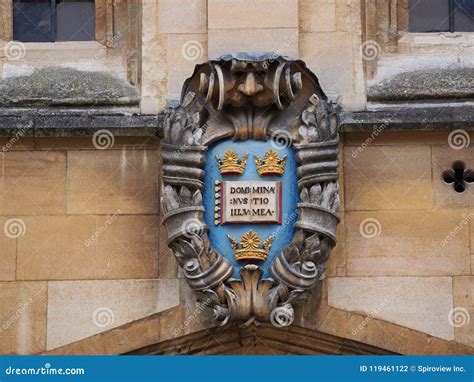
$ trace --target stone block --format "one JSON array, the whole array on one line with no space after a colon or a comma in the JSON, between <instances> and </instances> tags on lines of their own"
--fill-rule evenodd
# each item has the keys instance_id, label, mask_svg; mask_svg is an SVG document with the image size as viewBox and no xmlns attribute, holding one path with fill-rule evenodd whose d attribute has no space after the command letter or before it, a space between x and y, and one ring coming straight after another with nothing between
<instances>
[{"instance_id":1,"label":"stone block","mask_svg":"<svg viewBox=\"0 0 474 382\"><path fill-rule=\"evenodd\" d=\"M68 214L108 214L112 213L129 214L158 213L158 153L154 150L130 150L125 148L121 151L113 150L68 151L68 170L67 174L68 202Z\"/></svg>"},{"instance_id":2,"label":"stone block","mask_svg":"<svg viewBox=\"0 0 474 382\"><path fill-rule=\"evenodd\" d=\"M28 215L51 214L61 214L66 212L66 186L65 182L66 162L66 154L59 152L13 151L8 151L0 156L0 161L2 162L0 182L0 215Z\"/></svg>"},{"instance_id":3,"label":"stone block","mask_svg":"<svg viewBox=\"0 0 474 382\"><path fill-rule=\"evenodd\" d=\"M56 216L28 217L24 218L26 233L18 239L18 250L17 278L23 280L53 280L86 279L151 278L157 277L158 267L157 253L158 245L158 216L88 216Z\"/></svg>"},{"instance_id":4,"label":"stone block","mask_svg":"<svg viewBox=\"0 0 474 382\"><path fill-rule=\"evenodd\" d=\"M0 152L5 153L10 151L29 150L35 150L35 143L34 138L26 137L22 137L20 132L23 130L19 130L18 136L4 137L0 138Z\"/></svg>"},{"instance_id":5,"label":"stone block","mask_svg":"<svg viewBox=\"0 0 474 382\"><path fill-rule=\"evenodd\" d=\"M43 137L39 138L35 138L34 144L36 150L83 150L88 149L95 150L93 137L56 137L52 138ZM113 150L132 149L136 150L153 149L158 149L159 145L159 140L155 137L116 137L115 136L113 146L109 148Z\"/></svg>"},{"instance_id":6,"label":"stone block","mask_svg":"<svg viewBox=\"0 0 474 382\"><path fill-rule=\"evenodd\" d=\"M447 317L452 308L452 282L450 277L354 277L340 278L328 278L328 302L330 306L353 312L359 312L367 316L367 320L377 318L448 340L454 340L454 329L448 322Z\"/></svg>"},{"instance_id":7,"label":"stone block","mask_svg":"<svg viewBox=\"0 0 474 382\"><path fill-rule=\"evenodd\" d=\"M16 232L20 233L20 231L16 231L12 225L13 221L9 219L1 217L0 220L0 233L1 231L0 240L0 281L15 280L16 274L16 250L17 252L16 243ZM8 237L5 233L5 230L14 234Z\"/></svg>"},{"instance_id":8,"label":"stone block","mask_svg":"<svg viewBox=\"0 0 474 382\"><path fill-rule=\"evenodd\" d=\"M208 55L210 59L215 58L230 52L255 51L260 51L275 52L279 54L295 57L299 57L299 34L297 28L278 28L268 29L261 28L257 29L213 29L209 30L208 39Z\"/></svg>"},{"instance_id":9,"label":"stone block","mask_svg":"<svg viewBox=\"0 0 474 382\"><path fill-rule=\"evenodd\" d=\"M347 211L354 210L381 210L404 209L430 209L432 205L431 170L430 146L394 146L387 147L373 146L369 144L368 146L345 146L345 178L346 194L345 207Z\"/></svg>"},{"instance_id":10,"label":"stone block","mask_svg":"<svg viewBox=\"0 0 474 382\"><path fill-rule=\"evenodd\" d=\"M450 321L454 327L455 337L456 342L458 342L470 346L474 348L474 276L466 276L464 277L453 277L453 295L454 307L449 317Z\"/></svg>"},{"instance_id":11,"label":"stone block","mask_svg":"<svg viewBox=\"0 0 474 382\"><path fill-rule=\"evenodd\" d=\"M349 33L339 32L326 32L322 33L302 33L300 37L300 56L306 63L311 70L316 74L323 89L327 93L333 93L337 94L350 93L354 92L353 85L353 73L352 38Z\"/></svg>"},{"instance_id":12,"label":"stone block","mask_svg":"<svg viewBox=\"0 0 474 382\"><path fill-rule=\"evenodd\" d=\"M222 0L208 0L208 23L209 29L241 29L272 28L298 28L298 0L246 0L242 1Z\"/></svg>"},{"instance_id":13,"label":"stone block","mask_svg":"<svg viewBox=\"0 0 474 382\"><path fill-rule=\"evenodd\" d=\"M179 99L181 94L181 90L185 80L192 75L195 65L205 62L207 59L207 34L170 34L167 39L167 47L168 63L173 63L168 66L168 94L170 99Z\"/></svg>"},{"instance_id":14,"label":"stone block","mask_svg":"<svg viewBox=\"0 0 474 382\"><path fill-rule=\"evenodd\" d=\"M335 31L336 27L336 0L301 0L299 6L300 30L303 32L326 32Z\"/></svg>"},{"instance_id":15,"label":"stone block","mask_svg":"<svg viewBox=\"0 0 474 382\"><path fill-rule=\"evenodd\" d=\"M50 282L48 289L48 303L47 350L53 349L108 330L171 308L179 304L179 284L177 280L157 280L63 281Z\"/></svg>"},{"instance_id":16,"label":"stone block","mask_svg":"<svg viewBox=\"0 0 474 382\"><path fill-rule=\"evenodd\" d=\"M207 33L207 5L206 0L159 0L159 29L160 33Z\"/></svg>"},{"instance_id":17,"label":"stone block","mask_svg":"<svg viewBox=\"0 0 474 382\"><path fill-rule=\"evenodd\" d=\"M462 161L466 170L472 170L471 177L474 177L474 151L472 146L474 143L474 134L471 134L473 141L470 145L464 148L455 149L456 145L432 146L433 184L433 188L435 208L469 208L474 209L474 183L467 187L465 191L461 193L455 192L453 188L453 184L449 184L444 181L443 176L444 172L448 170L452 170L452 164L458 161ZM468 137L467 132L462 133L461 130L457 133L459 137Z\"/></svg>"},{"instance_id":18,"label":"stone block","mask_svg":"<svg viewBox=\"0 0 474 382\"><path fill-rule=\"evenodd\" d=\"M46 337L47 303L47 282L0 282L0 299L1 303L0 316L0 354L31 354L45 351Z\"/></svg>"},{"instance_id":19,"label":"stone block","mask_svg":"<svg viewBox=\"0 0 474 382\"><path fill-rule=\"evenodd\" d=\"M356 0L335 0L336 4L335 16L336 20L336 29L339 31L349 32L357 34L361 32L361 23L360 6L360 2Z\"/></svg>"},{"instance_id":20,"label":"stone block","mask_svg":"<svg viewBox=\"0 0 474 382\"><path fill-rule=\"evenodd\" d=\"M395 146L418 145L437 145L446 143L448 138L448 132L440 131L392 131L386 130L386 125L380 124L382 125L373 125L373 132L363 132L345 133L343 136L345 146L365 146L369 145L378 146ZM354 147L351 147L348 152L350 156L354 150Z\"/></svg>"},{"instance_id":21,"label":"stone block","mask_svg":"<svg viewBox=\"0 0 474 382\"><path fill-rule=\"evenodd\" d=\"M346 212L345 226L346 230L346 248L347 276L438 276L467 275L471 273L470 264L469 234L468 227L456 230L463 218L461 211L395 211L361 212Z\"/></svg>"}]
</instances>

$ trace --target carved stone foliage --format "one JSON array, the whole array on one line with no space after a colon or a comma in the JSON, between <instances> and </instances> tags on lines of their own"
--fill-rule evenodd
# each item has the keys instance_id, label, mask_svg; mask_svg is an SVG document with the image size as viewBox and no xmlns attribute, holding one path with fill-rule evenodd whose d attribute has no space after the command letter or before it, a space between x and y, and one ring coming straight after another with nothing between
<instances>
[{"instance_id":1,"label":"carved stone foliage","mask_svg":"<svg viewBox=\"0 0 474 382\"><path fill-rule=\"evenodd\" d=\"M307 297L307 293L323 279L327 261L336 241L336 228L339 221L337 213L339 205L338 186L338 116L319 85L316 77L303 62L272 54L232 54L197 66L193 75L184 84L180 106L167 112L161 146L163 181L163 222L167 230L167 243L174 253L189 285L207 301L206 305L213 309L215 319L222 324L233 321L249 324L253 322L270 321L276 326L289 326L294 320L294 305ZM262 279L262 270L258 265L248 264L240 268L241 279L232 278L233 267L227 259L212 248L203 216L205 210L202 197L207 146L226 137L236 140L273 140L293 148L296 154L299 196L295 234L291 243L278 254L270 266L271 278Z\"/></svg>"}]
</instances>

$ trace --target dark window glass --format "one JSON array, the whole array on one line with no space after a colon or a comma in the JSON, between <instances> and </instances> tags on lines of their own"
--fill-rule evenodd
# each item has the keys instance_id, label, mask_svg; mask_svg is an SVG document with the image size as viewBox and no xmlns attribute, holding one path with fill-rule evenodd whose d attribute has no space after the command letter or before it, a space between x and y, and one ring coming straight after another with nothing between
<instances>
[{"instance_id":1,"label":"dark window glass","mask_svg":"<svg viewBox=\"0 0 474 382\"><path fill-rule=\"evenodd\" d=\"M58 3L57 12L57 41L80 41L95 40L95 6L93 1L74 1L66 0Z\"/></svg>"},{"instance_id":2,"label":"dark window glass","mask_svg":"<svg viewBox=\"0 0 474 382\"><path fill-rule=\"evenodd\" d=\"M20 41L27 42L80 41L95 40L95 7L94 0L14 0L14 39Z\"/></svg>"},{"instance_id":3,"label":"dark window glass","mask_svg":"<svg viewBox=\"0 0 474 382\"><path fill-rule=\"evenodd\" d=\"M455 30L465 32L474 32L474 0L455 0L455 9L454 14Z\"/></svg>"},{"instance_id":4,"label":"dark window glass","mask_svg":"<svg viewBox=\"0 0 474 382\"><path fill-rule=\"evenodd\" d=\"M467 31L474 31L474 0L410 0L409 15L409 32L444 32Z\"/></svg>"},{"instance_id":5,"label":"dark window glass","mask_svg":"<svg viewBox=\"0 0 474 382\"><path fill-rule=\"evenodd\" d=\"M18 41L39 42L52 41L51 20L51 3L47 0L25 0L19 1L15 0L13 4L13 23L14 27L13 34L13 38Z\"/></svg>"}]
</instances>

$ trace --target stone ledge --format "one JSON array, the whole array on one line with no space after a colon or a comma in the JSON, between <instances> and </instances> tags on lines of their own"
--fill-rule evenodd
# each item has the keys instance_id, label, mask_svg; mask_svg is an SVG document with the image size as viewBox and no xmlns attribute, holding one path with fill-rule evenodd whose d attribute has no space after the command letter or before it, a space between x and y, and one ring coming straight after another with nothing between
<instances>
[{"instance_id":1,"label":"stone ledge","mask_svg":"<svg viewBox=\"0 0 474 382\"><path fill-rule=\"evenodd\" d=\"M392 131L430 131L443 130L447 131L460 128L467 130L474 130L474 105L467 104L457 105L451 103L449 106L441 104L436 106L430 105L423 106L418 104L416 107L406 105L390 104L375 110L368 110L356 112L341 112L341 127L342 131L347 133L354 132L370 132L380 128L383 124L383 130Z\"/></svg>"},{"instance_id":2,"label":"stone ledge","mask_svg":"<svg viewBox=\"0 0 474 382\"><path fill-rule=\"evenodd\" d=\"M24 137L68 137L91 136L100 129L110 130L116 136L154 136L159 134L163 120L163 114L149 115L140 114L136 111L123 111L119 109L91 109L85 110L77 109L73 110L63 109L7 109L0 109L0 136L8 137L19 134Z\"/></svg>"},{"instance_id":3,"label":"stone ledge","mask_svg":"<svg viewBox=\"0 0 474 382\"><path fill-rule=\"evenodd\" d=\"M7 137L19 134L24 137L65 137L92 136L97 130L104 129L110 130L116 137L139 136L162 136L162 127L164 119L164 113L154 114L140 114L137 108L107 108L83 109L49 108L43 109L21 108L0 108L0 136ZM404 104L400 105L395 104L385 105L377 109L354 112L341 112L341 131L345 133L360 132L371 132L383 126L383 131L446 131L457 129L474 130L474 105L468 104L457 105L452 103L448 105L430 106L419 105L415 107Z\"/></svg>"}]
</instances>

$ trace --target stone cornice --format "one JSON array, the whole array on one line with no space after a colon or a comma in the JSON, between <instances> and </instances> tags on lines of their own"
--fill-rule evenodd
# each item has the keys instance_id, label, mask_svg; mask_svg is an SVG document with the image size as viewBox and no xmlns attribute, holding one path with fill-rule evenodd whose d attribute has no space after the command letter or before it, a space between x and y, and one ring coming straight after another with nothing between
<instances>
[{"instance_id":1,"label":"stone cornice","mask_svg":"<svg viewBox=\"0 0 474 382\"><path fill-rule=\"evenodd\" d=\"M164 117L164 113L154 115L140 114L137 109L123 109L119 108L103 109L34 109L0 108L0 136L7 137L19 134L25 137L66 137L91 136L100 129L110 130L115 136L161 136ZM345 111L341 112L341 129L343 133L362 132L371 132L383 125L383 131L447 131L461 128L467 130L474 130L474 104L420 105L416 107L393 104L372 110L352 112Z\"/></svg>"}]
</instances>

